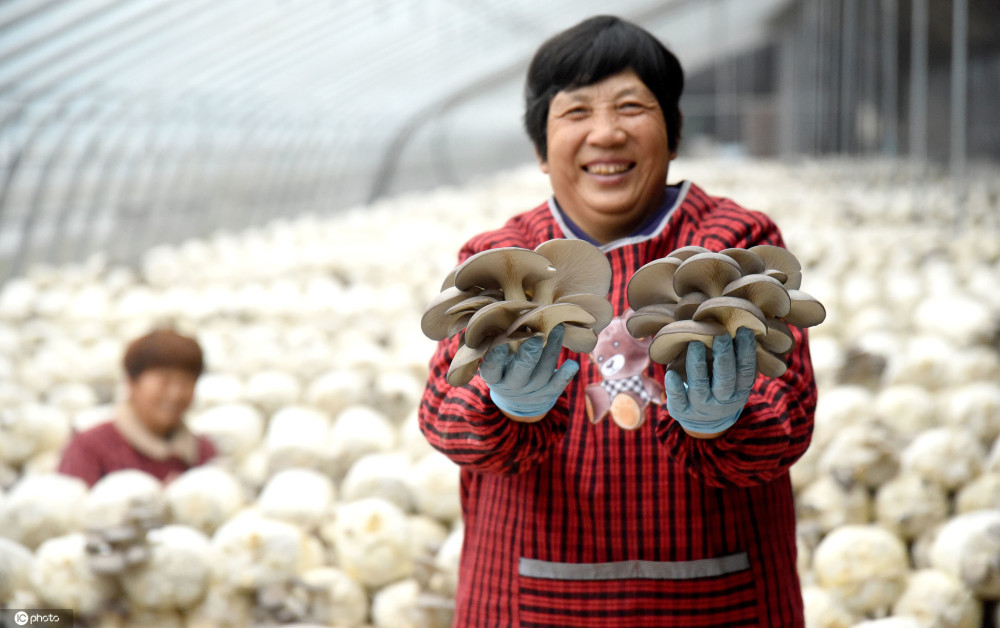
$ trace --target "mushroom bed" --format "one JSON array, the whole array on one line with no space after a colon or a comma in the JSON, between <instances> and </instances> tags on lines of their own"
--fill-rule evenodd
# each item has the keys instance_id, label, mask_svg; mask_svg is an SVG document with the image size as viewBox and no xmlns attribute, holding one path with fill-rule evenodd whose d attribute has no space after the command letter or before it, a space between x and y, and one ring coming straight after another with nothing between
<instances>
[{"instance_id":1,"label":"mushroom bed","mask_svg":"<svg viewBox=\"0 0 1000 628\"><path fill-rule=\"evenodd\" d=\"M330 216L304 216L149 250L136 271L110 265L97 258L72 266L35 266L0 289L0 603L13 608L75 608L102 626L236 627L285 623L403 628L449 626L462 535L456 466L429 447L417 428L416 412L434 342L422 333L421 316L457 263L456 254L463 241L548 198L549 184L533 165L464 187L403 196ZM684 158L670 172L774 217L801 267L801 290L825 306L826 320L807 331L820 391L812 446L791 469L799 524L798 560L809 628L996 626L1000 581L1000 196L996 182L973 183L958 210L948 180L930 176L913 189L900 164L888 162L732 162ZM106 419L120 396L120 357L126 342L164 320L199 338L209 368L199 381L188 425L213 439L222 454L216 463L190 471L165 486L139 472L112 473L92 488L53 472L70 433ZM581 296L574 320L594 331L607 315ZM770 304L763 279L752 290L732 282L726 282L734 296ZM489 306L492 286L481 286L486 294L461 296L466 308ZM502 315L483 338L519 327ZM651 301L647 325L666 324ZM568 286L565 294L600 291L590 286ZM526 300L557 302L537 289Z\"/></svg>"}]
</instances>

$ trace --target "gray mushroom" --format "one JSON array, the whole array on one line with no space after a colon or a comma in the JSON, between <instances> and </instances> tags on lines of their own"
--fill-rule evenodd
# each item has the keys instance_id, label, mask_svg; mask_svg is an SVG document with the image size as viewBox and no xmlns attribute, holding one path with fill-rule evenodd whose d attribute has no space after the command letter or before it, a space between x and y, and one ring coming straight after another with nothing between
<instances>
[{"instance_id":1,"label":"gray mushroom","mask_svg":"<svg viewBox=\"0 0 1000 628\"><path fill-rule=\"evenodd\" d=\"M711 297L721 296L723 290L725 286L742 276L741 269L738 263L729 256L709 252L696 254L683 261L673 274L673 287L676 294L682 296L690 292L696 291L704 293Z\"/></svg>"},{"instance_id":2,"label":"gray mushroom","mask_svg":"<svg viewBox=\"0 0 1000 628\"><path fill-rule=\"evenodd\" d=\"M552 277L556 271L550 264L548 259L536 252L516 247L504 247L485 251L472 255L461 264L455 273L454 285L462 290L470 290L477 287L482 290L500 289L505 300L514 301L528 300L523 287Z\"/></svg>"},{"instance_id":3,"label":"gray mushroom","mask_svg":"<svg viewBox=\"0 0 1000 628\"><path fill-rule=\"evenodd\" d=\"M668 364L684 352L691 341L701 341L710 347L715 336L726 334L725 328L720 324L714 321L704 321L682 320L666 325L655 336L649 348L649 356L656 362L662 364Z\"/></svg>"},{"instance_id":4,"label":"gray mushroom","mask_svg":"<svg viewBox=\"0 0 1000 628\"><path fill-rule=\"evenodd\" d=\"M673 281L674 275L678 267L683 263L682 259L669 256L649 263L637 270L629 280L626 290L626 294L631 308L637 312L646 306L653 304L678 302L679 296L674 290Z\"/></svg>"},{"instance_id":5,"label":"gray mushroom","mask_svg":"<svg viewBox=\"0 0 1000 628\"><path fill-rule=\"evenodd\" d=\"M774 278L766 275L754 273L745 275L728 284L722 291L723 296L740 298L752 302L768 317L780 317L787 314L791 305L791 300L785 287L781 282Z\"/></svg>"},{"instance_id":6,"label":"gray mushroom","mask_svg":"<svg viewBox=\"0 0 1000 628\"><path fill-rule=\"evenodd\" d=\"M765 334L767 330L764 316L760 309L751 302L744 299L723 296L708 299L699 306L692 317L693 321L714 321L722 325L730 336L735 336L737 331L741 327L746 327L752 330L755 334Z\"/></svg>"},{"instance_id":7,"label":"gray mushroom","mask_svg":"<svg viewBox=\"0 0 1000 628\"><path fill-rule=\"evenodd\" d=\"M816 299L810 295L799 290L789 290L788 293L791 300L790 311L783 318L787 324L802 328L812 327L822 323L826 316L825 307Z\"/></svg>"}]
</instances>

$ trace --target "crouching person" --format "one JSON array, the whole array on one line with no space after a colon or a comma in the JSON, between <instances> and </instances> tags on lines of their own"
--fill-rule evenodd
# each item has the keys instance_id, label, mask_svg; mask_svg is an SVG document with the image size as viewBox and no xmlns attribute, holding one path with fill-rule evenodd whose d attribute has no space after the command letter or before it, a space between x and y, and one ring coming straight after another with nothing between
<instances>
[{"instance_id":1,"label":"crouching person","mask_svg":"<svg viewBox=\"0 0 1000 628\"><path fill-rule=\"evenodd\" d=\"M58 470L62 473L80 478L92 485L111 472L127 469L141 470L167 482L191 467L203 464L215 456L216 450L210 441L191 432L184 423L184 417L193 399L196 383L204 368L203 352L196 340L169 329L158 329L132 341L127 347L123 359L127 388L127 398L117 406L110 420L79 433L72 438L64 452Z\"/></svg>"}]
</instances>

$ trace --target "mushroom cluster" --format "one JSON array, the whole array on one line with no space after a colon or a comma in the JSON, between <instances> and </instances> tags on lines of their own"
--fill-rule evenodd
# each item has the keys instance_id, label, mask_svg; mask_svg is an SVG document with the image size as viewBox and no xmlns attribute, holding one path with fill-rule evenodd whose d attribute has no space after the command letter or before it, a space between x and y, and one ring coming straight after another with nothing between
<instances>
[{"instance_id":1,"label":"mushroom cluster","mask_svg":"<svg viewBox=\"0 0 1000 628\"><path fill-rule=\"evenodd\" d=\"M627 299L635 313L627 322L628 331L636 338L654 337L648 351L652 360L684 375L685 349L690 341L701 341L710 346L713 337L724 334L734 336L740 327L750 328L756 336L757 370L768 377L781 376L788 367L784 357L795 347L789 324L801 328L818 325L826 318L825 308L817 299L800 290L802 276L800 262L785 248L769 245L757 245L748 249L730 248L717 252L698 246L685 246L641 267L630 280L627 287Z\"/></svg>"},{"instance_id":2,"label":"mushroom cluster","mask_svg":"<svg viewBox=\"0 0 1000 628\"><path fill-rule=\"evenodd\" d=\"M558 324L565 324L564 346L573 352L588 353L596 346L598 333L610 323L614 312L606 297L610 288L612 270L608 261L599 248L582 240L555 239L544 242L533 250L516 247L505 247L487 250L471 256L452 270L445 279L440 292L427 306L421 320L421 330L429 339L442 340L464 331L459 349L452 361L446 378L452 386L462 386L470 381L487 351L504 343L515 349L524 339L540 334L545 337Z\"/></svg>"}]
</instances>

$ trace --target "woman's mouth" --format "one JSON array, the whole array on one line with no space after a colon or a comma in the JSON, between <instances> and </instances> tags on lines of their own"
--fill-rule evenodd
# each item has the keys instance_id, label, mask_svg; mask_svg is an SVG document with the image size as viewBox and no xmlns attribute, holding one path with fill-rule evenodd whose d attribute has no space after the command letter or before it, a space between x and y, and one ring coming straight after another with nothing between
<instances>
[{"instance_id":1,"label":"woman's mouth","mask_svg":"<svg viewBox=\"0 0 1000 628\"><path fill-rule=\"evenodd\" d=\"M619 162L615 163L593 163L584 166L584 170L590 174L599 175L617 175L628 171L635 166L634 162Z\"/></svg>"}]
</instances>

